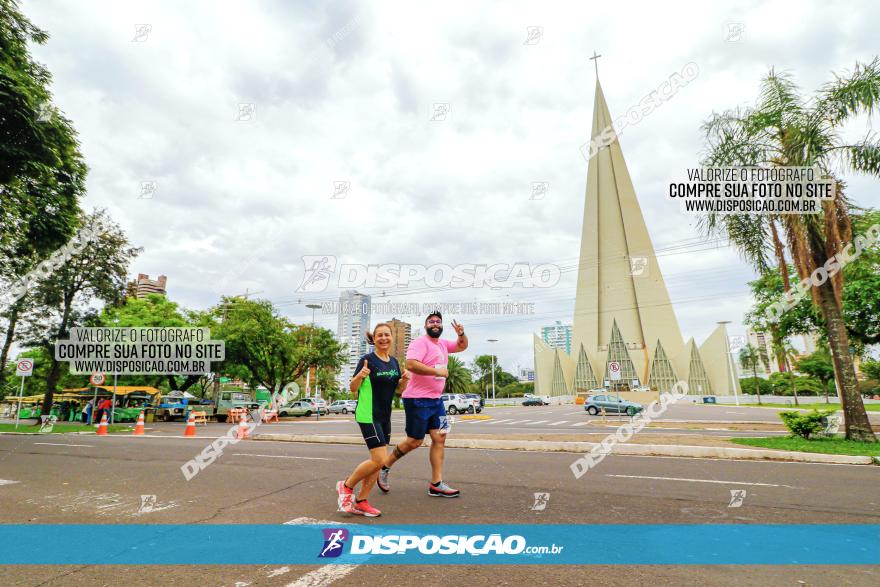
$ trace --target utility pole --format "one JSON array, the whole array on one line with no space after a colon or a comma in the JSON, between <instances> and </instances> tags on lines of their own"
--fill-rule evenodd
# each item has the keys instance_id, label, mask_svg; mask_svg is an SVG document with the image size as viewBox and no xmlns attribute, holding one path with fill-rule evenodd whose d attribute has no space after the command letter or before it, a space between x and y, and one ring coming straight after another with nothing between
<instances>
[{"instance_id":1,"label":"utility pole","mask_svg":"<svg viewBox=\"0 0 880 587\"><path fill-rule=\"evenodd\" d=\"M496 398L495 377L495 369L496 371L495 362L496 357L493 353L492 358L492 394L493 406L497 405L496 404ZM491 343L498 342L498 339L491 338L486 341Z\"/></svg>"}]
</instances>

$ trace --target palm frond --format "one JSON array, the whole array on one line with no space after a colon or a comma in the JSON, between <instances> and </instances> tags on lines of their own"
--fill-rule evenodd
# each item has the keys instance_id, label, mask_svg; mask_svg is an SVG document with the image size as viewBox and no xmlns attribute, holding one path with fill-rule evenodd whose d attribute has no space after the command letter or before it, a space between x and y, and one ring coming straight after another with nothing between
<instances>
[{"instance_id":1,"label":"palm frond","mask_svg":"<svg viewBox=\"0 0 880 587\"><path fill-rule=\"evenodd\" d=\"M875 58L870 63L864 64L857 62L852 73L847 76L835 76L836 80L825 85L820 91L815 110L825 115L834 126L844 120L855 115L864 113L873 114L880 106L880 58Z\"/></svg>"}]
</instances>

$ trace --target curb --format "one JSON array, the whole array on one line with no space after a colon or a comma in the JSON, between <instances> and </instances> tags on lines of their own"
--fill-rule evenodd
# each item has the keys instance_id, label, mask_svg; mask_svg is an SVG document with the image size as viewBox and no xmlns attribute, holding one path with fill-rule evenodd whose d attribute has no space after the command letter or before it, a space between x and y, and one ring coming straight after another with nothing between
<instances>
[{"instance_id":1,"label":"curb","mask_svg":"<svg viewBox=\"0 0 880 587\"><path fill-rule=\"evenodd\" d=\"M710 458L736 460L760 460L863 465L880 464L880 457L840 455L759 449L673 445L616 444L611 454L634 456L663 456L697 458ZM587 442L509 440L470 439L464 438L457 439L449 438L445 443L448 448L454 448L551 452L587 453L600 444ZM326 435L256 434L252 440L336 444L363 445L362 439L353 437Z\"/></svg>"}]
</instances>

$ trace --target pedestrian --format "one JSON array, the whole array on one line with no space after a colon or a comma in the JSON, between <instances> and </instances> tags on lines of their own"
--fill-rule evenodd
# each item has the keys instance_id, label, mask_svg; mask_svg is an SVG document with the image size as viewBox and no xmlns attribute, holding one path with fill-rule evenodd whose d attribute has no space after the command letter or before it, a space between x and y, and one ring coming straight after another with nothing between
<instances>
[{"instance_id":1,"label":"pedestrian","mask_svg":"<svg viewBox=\"0 0 880 587\"><path fill-rule=\"evenodd\" d=\"M99 423L104 415L107 415L109 418L109 413L111 409L112 402L109 398L105 398L104 400L99 403L98 408L97 416L94 420Z\"/></svg>"},{"instance_id":2,"label":"pedestrian","mask_svg":"<svg viewBox=\"0 0 880 587\"><path fill-rule=\"evenodd\" d=\"M385 322L375 326L372 333L367 333L367 340L375 347L375 351L361 357L357 364L349 389L357 401L355 417L370 454L370 458L360 463L348 478L337 483L338 506L340 511L368 517L378 517L382 513L368 502L369 494L376 482L380 470L387 456L387 447L390 442L392 401L395 395L406 388L410 376L406 369L402 370L396 358L390 354L393 337L391 326ZM361 484L360 490L355 494L357 483Z\"/></svg>"},{"instance_id":3,"label":"pedestrian","mask_svg":"<svg viewBox=\"0 0 880 587\"><path fill-rule=\"evenodd\" d=\"M87 401L85 406L83 406L82 416L83 424L87 424L91 423L92 410L95 406L95 402L94 398Z\"/></svg>"},{"instance_id":4,"label":"pedestrian","mask_svg":"<svg viewBox=\"0 0 880 587\"><path fill-rule=\"evenodd\" d=\"M443 481L443 467L445 455L445 433L448 427L444 405L441 398L448 376L448 354L461 352L468 348L468 340L463 327L453 319L452 326L458 336L455 341L440 338L443 331L442 315L438 312L433 312L426 318L425 325L426 334L412 341L406 353L406 368L412 372L412 380L402 395L406 421L405 427L406 439L395 447L387 457L378 477L377 484L384 493L390 491L389 470L394 463L406 454L422 445L426 433L430 435L432 443L428 452L432 471L428 492L430 496L454 498L460 496L460 491L451 487Z\"/></svg>"}]
</instances>

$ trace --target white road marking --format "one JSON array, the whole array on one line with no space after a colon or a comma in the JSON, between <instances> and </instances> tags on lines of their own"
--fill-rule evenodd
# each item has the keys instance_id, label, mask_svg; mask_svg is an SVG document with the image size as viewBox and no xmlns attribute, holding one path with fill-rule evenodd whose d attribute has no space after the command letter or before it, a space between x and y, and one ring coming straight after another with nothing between
<instances>
[{"instance_id":1,"label":"white road marking","mask_svg":"<svg viewBox=\"0 0 880 587\"><path fill-rule=\"evenodd\" d=\"M515 421L508 423L511 425L517 424L521 424L532 421L530 419L526 419L526 420Z\"/></svg>"},{"instance_id":2,"label":"white road marking","mask_svg":"<svg viewBox=\"0 0 880 587\"><path fill-rule=\"evenodd\" d=\"M333 459L328 458L310 457L297 456L279 455L267 455L263 454L243 453L232 453L232 456L249 456L271 458L286 458L291 459L314 460L324 460L328 461Z\"/></svg>"},{"instance_id":3,"label":"white road marking","mask_svg":"<svg viewBox=\"0 0 880 587\"><path fill-rule=\"evenodd\" d=\"M343 578L355 570L359 565L328 564L301 576L295 581L286 585L285 587L324 587L333 583L338 580ZM288 525L311 524L316 524L336 526L343 525L352 525L343 522L322 520L306 517L300 517L284 523ZM282 567L272 572L277 572L286 567Z\"/></svg>"},{"instance_id":4,"label":"white road marking","mask_svg":"<svg viewBox=\"0 0 880 587\"><path fill-rule=\"evenodd\" d=\"M57 443L35 442L34 445L40 445L61 446L84 447L94 447L94 445L74 444Z\"/></svg>"},{"instance_id":5,"label":"white road marking","mask_svg":"<svg viewBox=\"0 0 880 587\"><path fill-rule=\"evenodd\" d=\"M752 486L779 487L794 488L793 486L781 484L773 484L753 482L745 482L701 479L679 478L648 476L629 475L605 474L609 477L659 480L676 481L721 484L730 485L745 485Z\"/></svg>"},{"instance_id":6,"label":"white road marking","mask_svg":"<svg viewBox=\"0 0 880 587\"><path fill-rule=\"evenodd\" d=\"M513 420L509 419L502 419L500 420L494 420L487 422L490 424L496 424L506 422L510 422Z\"/></svg>"},{"instance_id":7,"label":"white road marking","mask_svg":"<svg viewBox=\"0 0 880 587\"><path fill-rule=\"evenodd\" d=\"M5 485L17 484L19 481L12 480L0 479L0 486Z\"/></svg>"},{"instance_id":8,"label":"white road marking","mask_svg":"<svg viewBox=\"0 0 880 587\"><path fill-rule=\"evenodd\" d=\"M584 426L590 424L590 421L585 421L587 422L581 422L573 424L571 425L574 427Z\"/></svg>"},{"instance_id":9,"label":"white road marking","mask_svg":"<svg viewBox=\"0 0 880 587\"><path fill-rule=\"evenodd\" d=\"M529 425L533 425L543 423L548 422L548 420L542 420L538 421L534 421L529 424Z\"/></svg>"},{"instance_id":10,"label":"white road marking","mask_svg":"<svg viewBox=\"0 0 880 587\"><path fill-rule=\"evenodd\" d=\"M568 421L559 421L547 425L550 426L555 426L563 424L567 422Z\"/></svg>"},{"instance_id":11,"label":"white road marking","mask_svg":"<svg viewBox=\"0 0 880 587\"><path fill-rule=\"evenodd\" d=\"M273 570L266 576L269 578L277 576L288 573L290 570L290 568L286 566Z\"/></svg>"}]
</instances>

